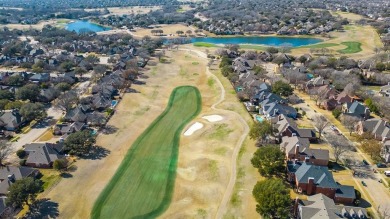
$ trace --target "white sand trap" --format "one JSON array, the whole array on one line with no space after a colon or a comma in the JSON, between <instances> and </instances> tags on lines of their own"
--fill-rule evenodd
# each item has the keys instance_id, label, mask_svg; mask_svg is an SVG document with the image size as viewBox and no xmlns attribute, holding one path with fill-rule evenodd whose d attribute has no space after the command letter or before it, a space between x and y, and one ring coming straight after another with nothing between
<instances>
[{"instance_id":1,"label":"white sand trap","mask_svg":"<svg viewBox=\"0 0 390 219\"><path fill-rule=\"evenodd\" d=\"M223 119L223 117L219 115L211 115L207 116L203 116L202 118L208 120L209 122L213 122L222 121Z\"/></svg>"},{"instance_id":2,"label":"white sand trap","mask_svg":"<svg viewBox=\"0 0 390 219\"><path fill-rule=\"evenodd\" d=\"M199 122L194 123L188 130L187 128L187 130L184 134L184 136L190 136L196 131L202 128L203 128L203 124Z\"/></svg>"}]
</instances>

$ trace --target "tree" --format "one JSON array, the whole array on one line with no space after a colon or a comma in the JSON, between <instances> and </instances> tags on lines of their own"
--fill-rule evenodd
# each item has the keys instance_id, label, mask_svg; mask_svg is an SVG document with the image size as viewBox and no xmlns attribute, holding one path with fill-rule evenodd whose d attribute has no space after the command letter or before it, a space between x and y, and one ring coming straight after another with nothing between
<instances>
[{"instance_id":1,"label":"tree","mask_svg":"<svg viewBox=\"0 0 390 219\"><path fill-rule=\"evenodd\" d=\"M9 102L5 105L5 109L7 110L16 109L20 109L24 104L23 102L19 101L12 101L14 102Z\"/></svg>"},{"instance_id":2,"label":"tree","mask_svg":"<svg viewBox=\"0 0 390 219\"><path fill-rule=\"evenodd\" d=\"M335 162L338 163L338 160L339 162L341 156L348 151L350 147L347 144L346 146L347 142L343 142L335 135L329 135L327 138L328 141L332 148L333 155L335 158Z\"/></svg>"},{"instance_id":3,"label":"tree","mask_svg":"<svg viewBox=\"0 0 390 219\"><path fill-rule=\"evenodd\" d=\"M191 35L192 33L192 31L191 30L187 30L186 33L186 34Z\"/></svg>"},{"instance_id":4,"label":"tree","mask_svg":"<svg viewBox=\"0 0 390 219\"><path fill-rule=\"evenodd\" d=\"M322 134L325 128L329 126L329 122L328 121L324 116L320 115L316 115L311 119L313 119L315 127L316 127L319 134L319 139L321 139Z\"/></svg>"},{"instance_id":5,"label":"tree","mask_svg":"<svg viewBox=\"0 0 390 219\"><path fill-rule=\"evenodd\" d=\"M11 102L10 101L5 99L0 99L0 110L4 110L7 104Z\"/></svg>"},{"instance_id":6,"label":"tree","mask_svg":"<svg viewBox=\"0 0 390 219\"><path fill-rule=\"evenodd\" d=\"M24 80L22 76L18 75L13 75L9 77L8 77L6 81L6 84L12 86L20 86L24 84Z\"/></svg>"},{"instance_id":7,"label":"tree","mask_svg":"<svg viewBox=\"0 0 390 219\"><path fill-rule=\"evenodd\" d=\"M307 57L302 55L302 57L301 55L298 59L301 64L305 64L307 61Z\"/></svg>"},{"instance_id":8,"label":"tree","mask_svg":"<svg viewBox=\"0 0 390 219\"><path fill-rule=\"evenodd\" d=\"M40 93L40 89L38 85L34 84L28 84L20 88L16 91L16 98L20 100L29 100L33 102L36 101Z\"/></svg>"},{"instance_id":9,"label":"tree","mask_svg":"<svg viewBox=\"0 0 390 219\"><path fill-rule=\"evenodd\" d=\"M278 48L273 47L269 47L265 50L270 53L275 54L279 52Z\"/></svg>"},{"instance_id":10,"label":"tree","mask_svg":"<svg viewBox=\"0 0 390 219\"><path fill-rule=\"evenodd\" d=\"M0 99L4 99L9 100L15 99L13 98L15 97L13 93L8 90L0 90Z\"/></svg>"},{"instance_id":11,"label":"tree","mask_svg":"<svg viewBox=\"0 0 390 219\"><path fill-rule=\"evenodd\" d=\"M95 64L99 62L100 59L95 55L93 54L91 54L87 56L84 60L89 63L91 64Z\"/></svg>"},{"instance_id":12,"label":"tree","mask_svg":"<svg viewBox=\"0 0 390 219\"><path fill-rule=\"evenodd\" d=\"M383 160L382 155L381 157L382 147L382 143L379 141L375 139L373 135L369 133L363 136L360 136L359 142L364 152L370 155L371 159L375 162L382 162Z\"/></svg>"},{"instance_id":13,"label":"tree","mask_svg":"<svg viewBox=\"0 0 390 219\"><path fill-rule=\"evenodd\" d=\"M257 122L253 124L250 130L249 135L251 139L254 139L259 140L262 142L268 138L266 137L273 136L275 132L275 128L272 126L271 122L267 121L262 121L264 122Z\"/></svg>"},{"instance_id":14,"label":"tree","mask_svg":"<svg viewBox=\"0 0 390 219\"><path fill-rule=\"evenodd\" d=\"M262 77L267 74L267 71L263 68L260 66L255 65L252 70L253 70L254 74L258 76Z\"/></svg>"},{"instance_id":15,"label":"tree","mask_svg":"<svg viewBox=\"0 0 390 219\"><path fill-rule=\"evenodd\" d=\"M39 120L45 118L47 115L45 108L41 103L25 103L20 109L20 114L28 121L34 120Z\"/></svg>"},{"instance_id":16,"label":"tree","mask_svg":"<svg viewBox=\"0 0 390 219\"><path fill-rule=\"evenodd\" d=\"M175 32L179 35L185 34L184 33L184 32L180 30L179 30Z\"/></svg>"},{"instance_id":17,"label":"tree","mask_svg":"<svg viewBox=\"0 0 390 219\"><path fill-rule=\"evenodd\" d=\"M290 86L291 85L280 80L278 81L277 81L273 84L272 85L272 92L276 94L278 94L282 96L289 96L293 94L293 88Z\"/></svg>"},{"instance_id":18,"label":"tree","mask_svg":"<svg viewBox=\"0 0 390 219\"><path fill-rule=\"evenodd\" d=\"M79 97L78 99L78 94L74 91L67 91L58 97L55 103L55 107L60 108L60 109L65 111L66 112L70 110L74 105L78 103Z\"/></svg>"},{"instance_id":19,"label":"tree","mask_svg":"<svg viewBox=\"0 0 390 219\"><path fill-rule=\"evenodd\" d=\"M53 162L53 168L58 171L61 172L66 168L67 168L68 164L68 160L65 158L60 158L62 159L58 159Z\"/></svg>"},{"instance_id":20,"label":"tree","mask_svg":"<svg viewBox=\"0 0 390 219\"><path fill-rule=\"evenodd\" d=\"M76 67L74 71L75 71L76 74L80 75L81 78L83 74L87 72L85 69L78 67Z\"/></svg>"},{"instance_id":21,"label":"tree","mask_svg":"<svg viewBox=\"0 0 390 219\"><path fill-rule=\"evenodd\" d=\"M230 66L223 66L221 70L222 75L226 77L230 74L233 73L233 68Z\"/></svg>"},{"instance_id":22,"label":"tree","mask_svg":"<svg viewBox=\"0 0 390 219\"><path fill-rule=\"evenodd\" d=\"M7 141L1 140L0 143L0 166L4 165L3 164L3 161L12 153L12 149Z\"/></svg>"},{"instance_id":23,"label":"tree","mask_svg":"<svg viewBox=\"0 0 390 219\"><path fill-rule=\"evenodd\" d=\"M95 74L99 75L99 77L103 76L107 69L108 68L104 65L97 65L93 67L93 70Z\"/></svg>"},{"instance_id":24,"label":"tree","mask_svg":"<svg viewBox=\"0 0 390 219\"><path fill-rule=\"evenodd\" d=\"M341 117L341 121L343 125L347 128L350 133L350 137L351 136L353 131L354 131L357 124L360 120L360 119L354 116L344 115Z\"/></svg>"},{"instance_id":25,"label":"tree","mask_svg":"<svg viewBox=\"0 0 390 219\"><path fill-rule=\"evenodd\" d=\"M66 139L64 143L65 149L67 152L68 150L70 154L74 154L79 156L88 154L90 151L96 140L92 134L89 130L83 130L85 131L76 132L69 135Z\"/></svg>"},{"instance_id":26,"label":"tree","mask_svg":"<svg viewBox=\"0 0 390 219\"><path fill-rule=\"evenodd\" d=\"M256 207L256 211L265 218L288 218L289 214L291 203L289 191L281 179L271 178L273 179L266 179L262 181L257 182L252 192L253 195L257 203Z\"/></svg>"},{"instance_id":27,"label":"tree","mask_svg":"<svg viewBox=\"0 0 390 219\"><path fill-rule=\"evenodd\" d=\"M336 119L340 119L339 118L342 113L343 112L339 109L335 109L333 111L332 109L332 114Z\"/></svg>"},{"instance_id":28,"label":"tree","mask_svg":"<svg viewBox=\"0 0 390 219\"><path fill-rule=\"evenodd\" d=\"M275 175L280 175L284 170L284 154L280 149L278 145L266 145L257 149L257 150L254 154L252 159L251 160L252 165L256 168L258 168L260 175L269 177Z\"/></svg>"},{"instance_id":29,"label":"tree","mask_svg":"<svg viewBox=\"0 0 390 219\"><path fill-rule=\"evenodd\" d=\"M374 103L374 102L371 98L367 98L364 102L365 105L369 108L370 112L377 113L379 113L379 109L376 103Z\"/></svg>"},{"instance_id":30,"label":"tree","mask_svg":"<svg viewBox=\"0 0 390 219\"><path fill-rule=\"evenodd\" d=\"M35 201L37 194L43 191L43 183L41 180L35 179L32 177L28 177L18 180L16 180L9 188L9 192L7 195L6 203L14 207L21 207L25 202L28 206L29 205Z\"/></svg>"},{"instance_id":31,"label":"tree","mask_svg":"<svg viewBox=\"0 0 390 219\"><path fill-rule=\"evenodd\" d=\"M62 83L58 83L55 87L58 91L63 92L70 90L71 86L71 85L65 82L60 82Z\"/></svg>"},{"instance_id":32,"label":"tree","mask_svg":"<svg viewBox=\"0 0 390 219\"><path fill-rule=\"evenodd\" d=\"M67 72L71 70L74 66L74 64L70 61L66 61L62 63L61 62L60 68L65 71Z\"/></svg>"}]
</instances>

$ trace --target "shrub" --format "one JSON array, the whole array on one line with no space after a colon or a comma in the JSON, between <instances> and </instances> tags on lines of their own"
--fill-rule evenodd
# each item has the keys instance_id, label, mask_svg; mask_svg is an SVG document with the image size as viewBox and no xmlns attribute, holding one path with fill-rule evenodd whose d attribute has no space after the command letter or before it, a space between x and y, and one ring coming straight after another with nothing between
<instances>
[{"instance_id":1,"label":"shrub","mask_svg":"<svg viewBox=\"0 0 390 219\"><path fill-rule=\"evenodd\" d=\"M337 119L339 119L339 118L342 113L342 111L338 109L336 109L332 111L333 116Z\"/></svg>"},{"instance_id":2,"label":"shrub","mask_svg":"<svg viewBox=\"0 0 390 219\"><path fill-rule=\"evenodd\" d=\"M26 159L23 159L19 161L20 166L25 166L26 164Z\"/></svg>"},{"instance_id":3,"label":"shrub","mask_svg":"<svg viewBox=\"0 0 390 219\"><path fill-rule=\"evenodd\" d=\"M26 152L22 149L19 149L16 153L19 158L22 159L26 156Z\"/></svg>"}]
</instances>

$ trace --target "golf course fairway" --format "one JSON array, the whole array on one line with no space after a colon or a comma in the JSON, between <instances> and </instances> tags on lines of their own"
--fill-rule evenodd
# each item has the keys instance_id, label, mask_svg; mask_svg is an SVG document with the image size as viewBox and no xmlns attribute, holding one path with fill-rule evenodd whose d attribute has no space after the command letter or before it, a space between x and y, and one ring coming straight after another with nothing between
<instances>
[{"instance_id":1,"label":"golf course fairway","mask_svg":"<svg viewBox=\"0 0 390 219\"><path fill-rule=\"evenodd\" d=\"M188 86L182 86L174 89L170 97L168 105L164 112L138 137L127 153L115 174L108 184L99 196L95 203L90 217L94 219L103 218L123 219L132 218L155 218L166 210L170 204L175 182L180 136L183 129L190 121L198 115L201 109L201 96L199 91L196 87Z\"/></svg>"}]
</instances>

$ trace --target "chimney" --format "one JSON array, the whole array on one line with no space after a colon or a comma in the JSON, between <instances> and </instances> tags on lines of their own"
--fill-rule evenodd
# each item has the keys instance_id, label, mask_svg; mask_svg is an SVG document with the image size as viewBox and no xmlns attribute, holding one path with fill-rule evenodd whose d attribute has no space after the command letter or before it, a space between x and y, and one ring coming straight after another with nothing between
<instances>
[{"instance_id":1,"label":"chimney","mask_svg":"<svg viewBox=\"0 0 390 219\"><path fill-rule=\"evenodd\" d=\"M310 157L309 156L305 156L305 163L310 163Z\"/></svg>"},{"instance_id":2,"label":"chimney","mask_svg":"<svg viewBox=\"0 0 390 219\"><path fill-rule=\"evenodd\" d=\"M314 193L315 187L314 183L314 179L313 177L309 177L308 179L307 192L306 190L307 195L313 195Z\"/></svg>"},{"instance_id":3,"label":"chimney","mask_svg":"<svg viewBox=\"0 0 390 219\"><path fill-rule=\"evenodd\" d=\"M298 144L296 144L295 149L295 158L297 158L298 160L299 154L299 149L300 145Z\"/></svg>"},{"instance_id":4,"label":"chimney","mask_svg":"<svg viewBox=\"0 0 390 219\"><path fill-rule=\"evenodd\" d=\"M278 110L276 109L274 109L274 116L277 114Z\"/></svg>"},{"instance_id":5,"label":"chimney","mask_svg":"<svg viewBox=\"0 0 390 219\"><path fill-rule=\"evenodd\" d=\"M282 119L282 115L279 115L278 117L278 121L281 121Z\"/></svg>"}]
</instances>

